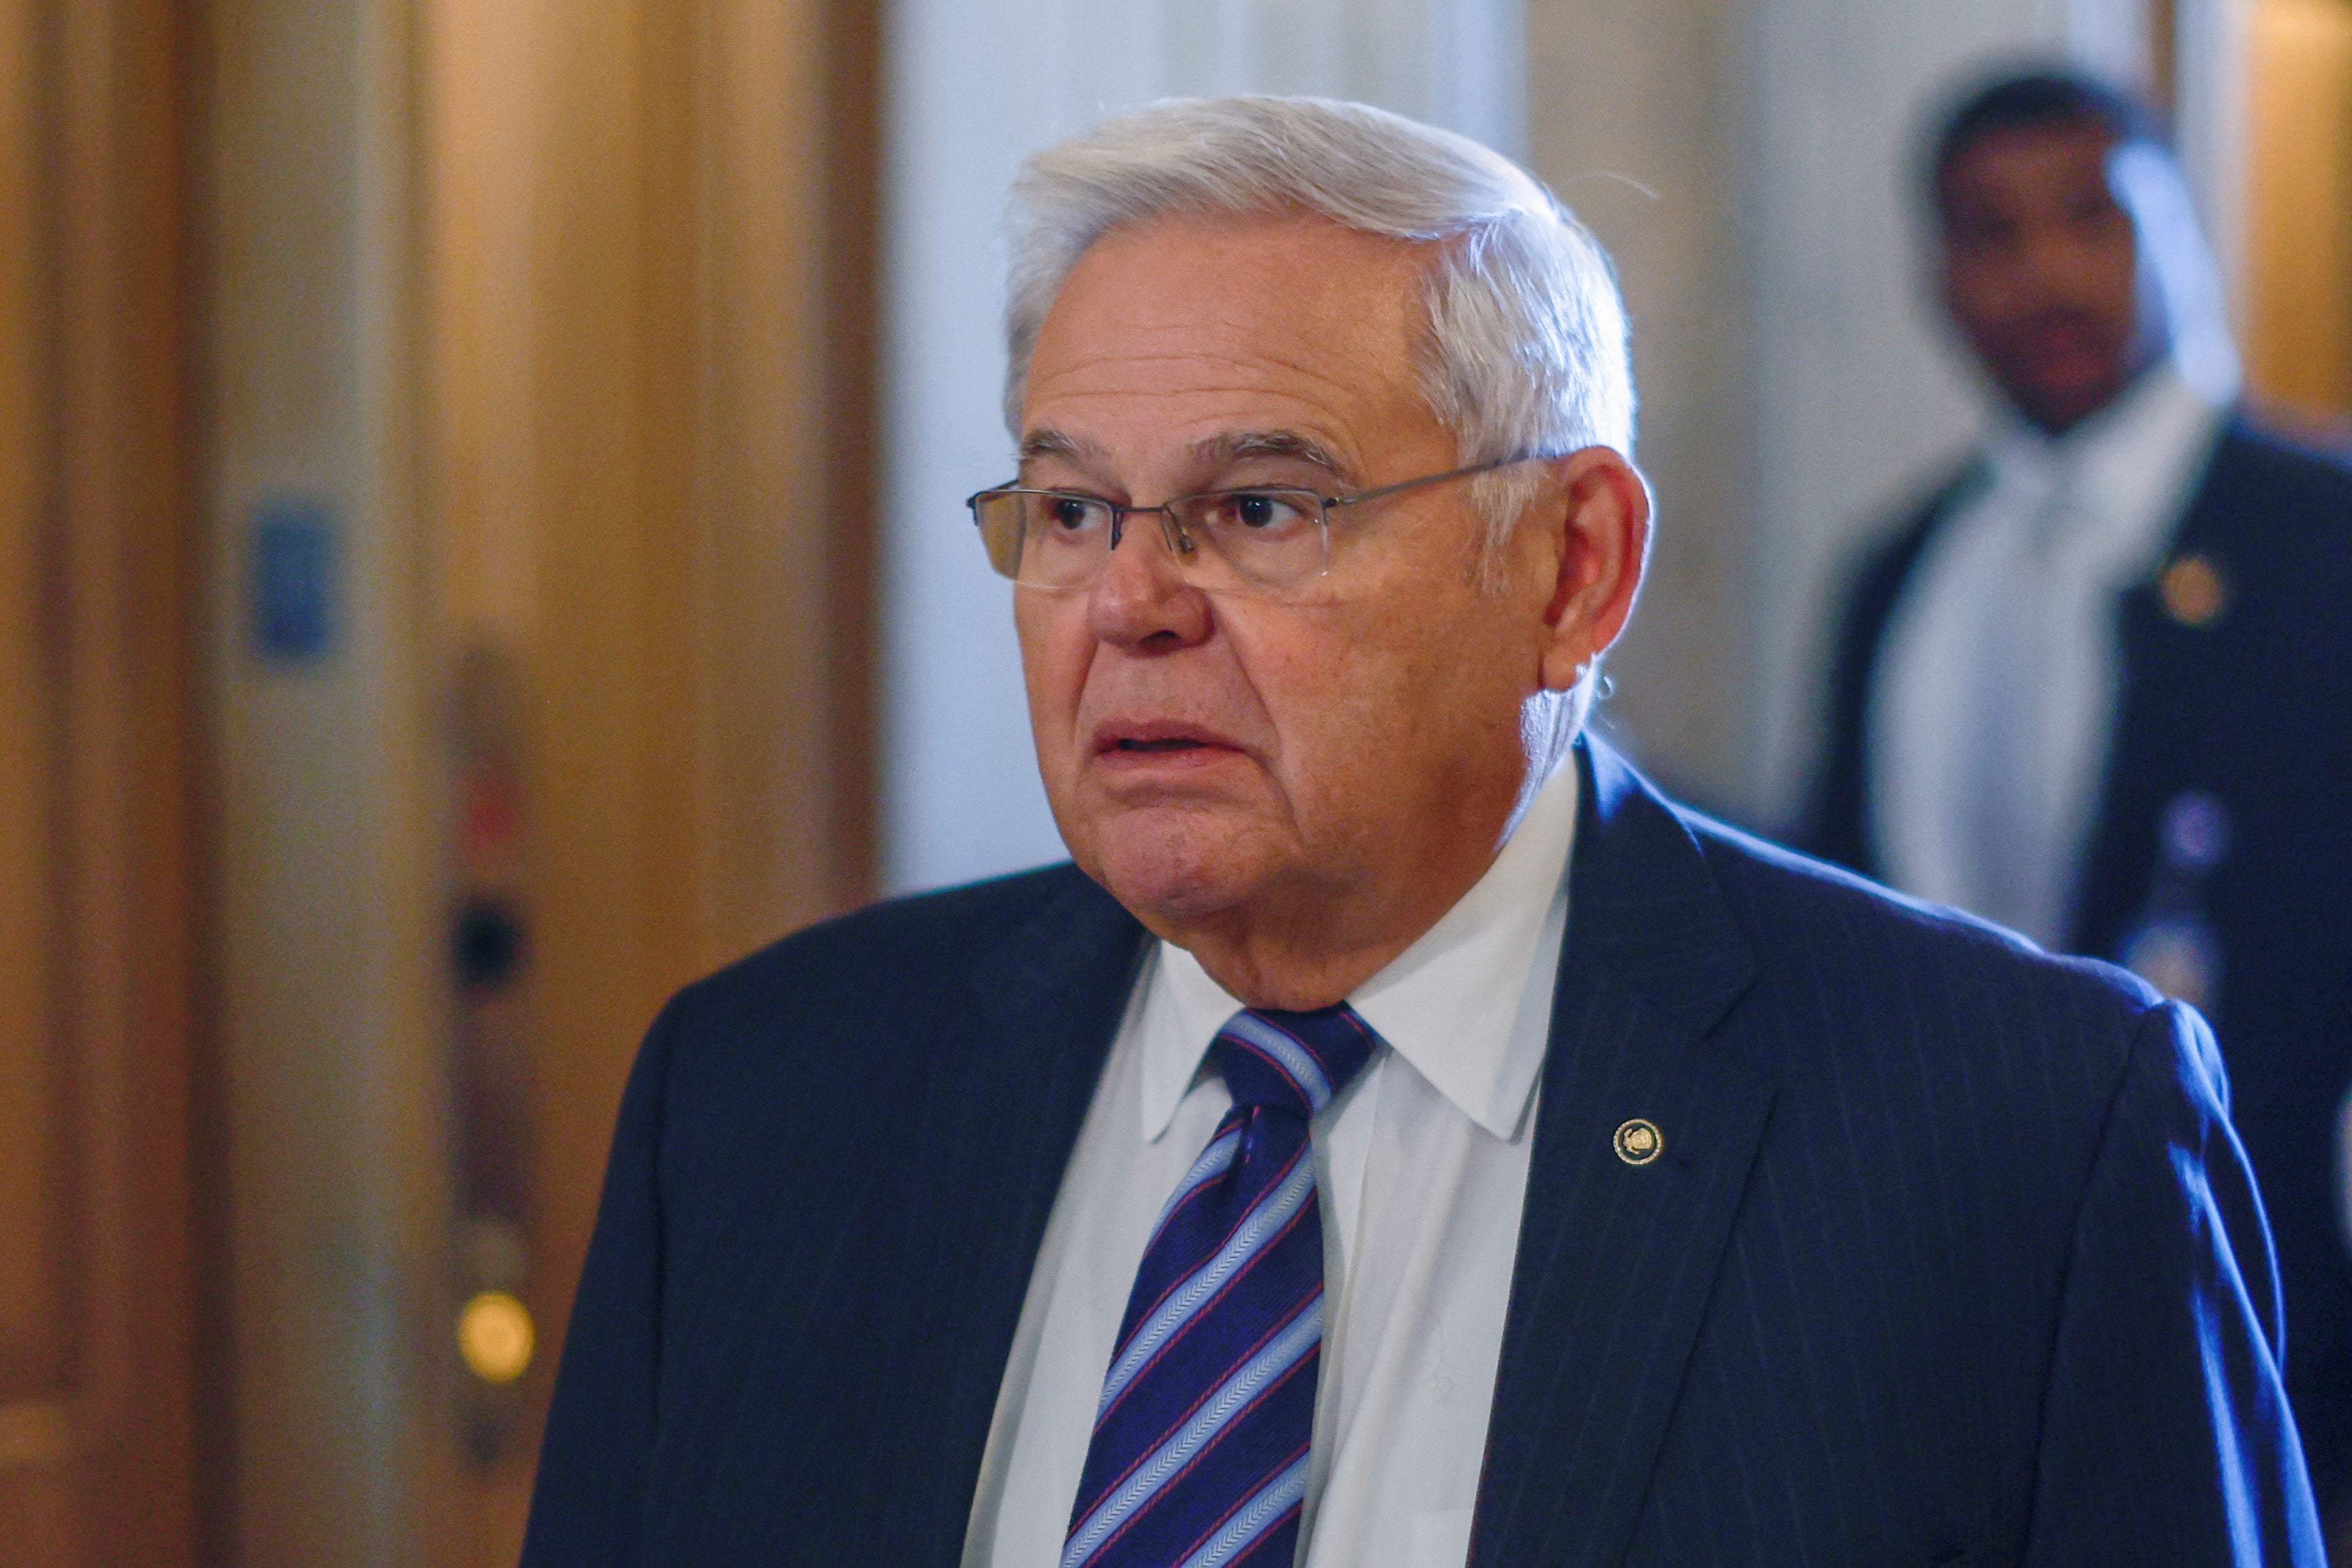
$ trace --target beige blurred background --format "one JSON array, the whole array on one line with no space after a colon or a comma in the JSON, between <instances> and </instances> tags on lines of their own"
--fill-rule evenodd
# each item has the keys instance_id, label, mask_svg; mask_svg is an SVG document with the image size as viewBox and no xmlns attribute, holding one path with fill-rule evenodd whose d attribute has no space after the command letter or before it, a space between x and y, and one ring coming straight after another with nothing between
<instances>
[{"instance_id":1,"label":"beige blurred background","mask_svg":"<svg viewBox=\"0 0 2352 1568\"><path fill-rule=\"evenodd\" d=\"M1811 739L1811 684L1837 574L1900 489L1968 437L1977 395L1923 316L1908 183L1918 115L1956 71L2025 54L2082 58L2167 101L2231 276L2256 392L2284 416L2326 430L2352 412L2352 0L0 0L0 1564L446 1568L510 1563L612 1116L640 1031L676 985L788 931L877 895L1018 866L1054 852L1029 767L1003 606L957 505L1009 463L996 412L994 216L1017 158L1110 110L1172 91L1308 90L1359 96L1465 130L1525 158L1590 219L1618 257L1636 322L1645 464L1663 503L1657 563L1604 722L1668 782L1754 825L1786 820Z\"/></svg>"}]
</instances>

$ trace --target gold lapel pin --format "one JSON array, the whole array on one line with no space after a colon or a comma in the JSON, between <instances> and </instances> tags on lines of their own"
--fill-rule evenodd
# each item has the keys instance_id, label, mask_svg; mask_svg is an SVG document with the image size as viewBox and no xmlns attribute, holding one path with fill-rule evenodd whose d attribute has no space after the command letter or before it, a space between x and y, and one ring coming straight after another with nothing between
<instances>
[{"instance_id":1,"label":"gold lapel pin","mask_svg":"<svg viewBox=\"0 0 2352 1568\"><path fill-rule=\"evenodd\" d=\"M1662 1132L1654 1123L1645 1119L1633 1118L1617 1127L1612 1142L1618 1158L1626 1164L1637 1167L1646 1165L1655 1161L1663 1152L1664 1142Z\"/></svg>"},{"instance_id":2,"label":"gold lapel pin","mask_svg":"<svg viewBox=\"0 0 2352 1568\"><path fill-rule=\"evenodd\" d=\"M2158 594L2166 613L2177 625L2190 628L2204 627L2218 619L2227 607L2228 588L2214 562L2201 552L2189 552L2178 557L2164 570L2158 581Z\"/></svg>"}]
</instances>

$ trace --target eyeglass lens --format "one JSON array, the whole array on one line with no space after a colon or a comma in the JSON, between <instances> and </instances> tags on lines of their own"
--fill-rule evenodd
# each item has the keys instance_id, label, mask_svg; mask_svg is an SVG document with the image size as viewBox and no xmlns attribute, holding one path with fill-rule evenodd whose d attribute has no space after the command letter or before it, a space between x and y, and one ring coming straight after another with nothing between
<instances>
[{"instance_id":1,"label":"eyeglass lens","mask_svg":"<svg viewBox=\"0 0 2352 1568\"><path fill-rule=\"evenodd\" d=\"M1325 571L1328 559L1323 499L1311 491L1261 488L1183 498L1161 509L1121 510L1105 500L1076 492L1006 489L976 496L973 507L992 564L1000 574L1027 585L1060 591L1081 589L1092 584L1110 557L1114 538L1141 527L1160 531L1186 579L1203 588L1281 592L1297 587Z\"/></svg>"}]
</instances>

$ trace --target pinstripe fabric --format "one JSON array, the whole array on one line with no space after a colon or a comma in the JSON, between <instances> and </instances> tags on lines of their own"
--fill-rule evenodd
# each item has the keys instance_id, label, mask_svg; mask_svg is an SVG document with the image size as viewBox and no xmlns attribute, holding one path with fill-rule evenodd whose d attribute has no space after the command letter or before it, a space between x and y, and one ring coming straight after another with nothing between
<instances>
[{"instance_id":1,"label":"pinstripe fabric","mask_svg":"<svg viewBox=\"0 0 2352 1568\"><path fill-rule=\"evenodd\" d=\"M2003 932L1823 874L1783 853L1662 808L1621 761L1597 749L1570 899L1578 926L1565 954L1471 1561L1473 1567L1897 1564L2318 1564L2315 1520L2272 1359L2276 1299L2261 1214L2231 1133L2210 1037L2194 1019L2100 965L2047 960ZM1666 1156L1635 1170L1608 1152L1609 1130L1636 1113L1664 1129Z\"/></svg>"},{"instance_id":2,"label":"pinstripe fabric","mask_svg":"<svg viewBox=\"0 0 2352 1568\"><path fill-rule=\"evenodd\" d=\"M1286 1568L1295 1556L1316 1403L1325 1262L1309 1121L1364 1066L1378 1040L1350 1006L1307 1013L1243 1010L1223 1028L1210 1050L1234 1101L1207 1147L1170 1199L1142 1258L1107 1376L1062 1559L1062 1568Z\"/></svg>"},{"instance_id":3,"label":"pinstripe fabric","mask_svg":"<svg viewBox=\"0 0 2352 1568\"><path fill-rule=\"evenodd\" d=\"M1828 1568L1832 1565L2189 1568L2321 1560L2295 1435L2279 1394L2275 1276L2209 1036L2198 1020L2104 966L2042 957L2008 937L1759 845L1666 804L1601 743L1588 741L1564 952L1472 1547L1472 1568ZM679 995L649 1037L630 1083L541 1456L524 1568L957 1568L996 1395L1045 1221L1134 978L1143 933L1098 888L1067 868L890 905L804 932ZM1635 1168L1612 1152L1612 1130L1638 1115L1664 1131L1664 1154Z\"/></svg>"},{"instance_id":4,"label":"pinstripe fabric","mask_svg":"<svg viewBox=\"0 0 2352 1568\"><path fill-rule=\"evenodd\" d=\"M2302 449L2240 418L2231 421L2169 545L2175 558L2203 556L2227 584L2227 609L2213 622L2185 626L2166 612L2154 573L2114 605L2126 672L2093 839L2084 847L2077 920L2065 949L2106 957L2122 952L2156 898L2184 896L2160 888L2165 812L2188 790L2220 800L2231 824L2227 856L2197 894L2221 947L2220 988L2204 1006L2228 1067L2235 1124L2259 1179L2277 1252L2290 1342L2285 1372L2323 1510L2352 1511L2352 1264L2340 1217L2336 1111L2352 1088L2352 1051L2338 1024L2352 1008L2352 643L2341 635L2342 606L2352 600L2352 466L2343 454ZM1968 481L1944 486L1894 532L1890 544L1853 584L1828 697L1828 725L1806 847L1874 876L1869 698L1888 623L1922 556L1966 502Z\"/></svg>"}]
</instances>

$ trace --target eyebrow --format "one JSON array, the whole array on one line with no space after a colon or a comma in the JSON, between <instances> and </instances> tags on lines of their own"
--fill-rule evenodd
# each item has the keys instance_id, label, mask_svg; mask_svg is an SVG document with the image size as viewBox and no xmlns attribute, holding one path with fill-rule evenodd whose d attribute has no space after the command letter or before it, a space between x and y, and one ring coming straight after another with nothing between
<instances>
[{"instance_id":1,"label":"eyebrow","mask_svg":"<svg viewBox=\"0 0 2352 1568\"><path fill-rule=\"evenodd\" d=\"M1356 478L1344 463L1320 443L1298 431L1268 430L1232 433L1213 437L1195 445L1195 456L1206 468L1252 458L1274 458L1296 459L1318 467L1337 479L1352 484Z\"/></svg>"},{"instance_id":2,"label":"eyebrow","mask_svg":"<svg viewBox=\"0 0 2352 1568\"><path fill-rule=\"evenodd\" d=\"M1018 458L1023 465L1041 458L1056 457L1076 464L1102 456L1102 448L1096 443L1083 440L1046 426L1034 431L1023 438L1018 449Z\"/></svg>"},{"instance_id":3,"label":"eyebrow","mask_svg":"<svg viewBox=\"0 0 2352 1568\"><path fill-rule=\"evenodd\" d=\"M1254 458L1285 458L1305 462L1322 469L1342 483L1356 483L1354 473L1324 445L1301 432L1277 429L1227 433L1204 439L1193 446L1194 459L1206 469ZM1040 427L1024 436L1017 450L1022 465L1053 457L1082 467L1104 458L1102 446L1050 427Z\"/></svg>"}]
</instances>

